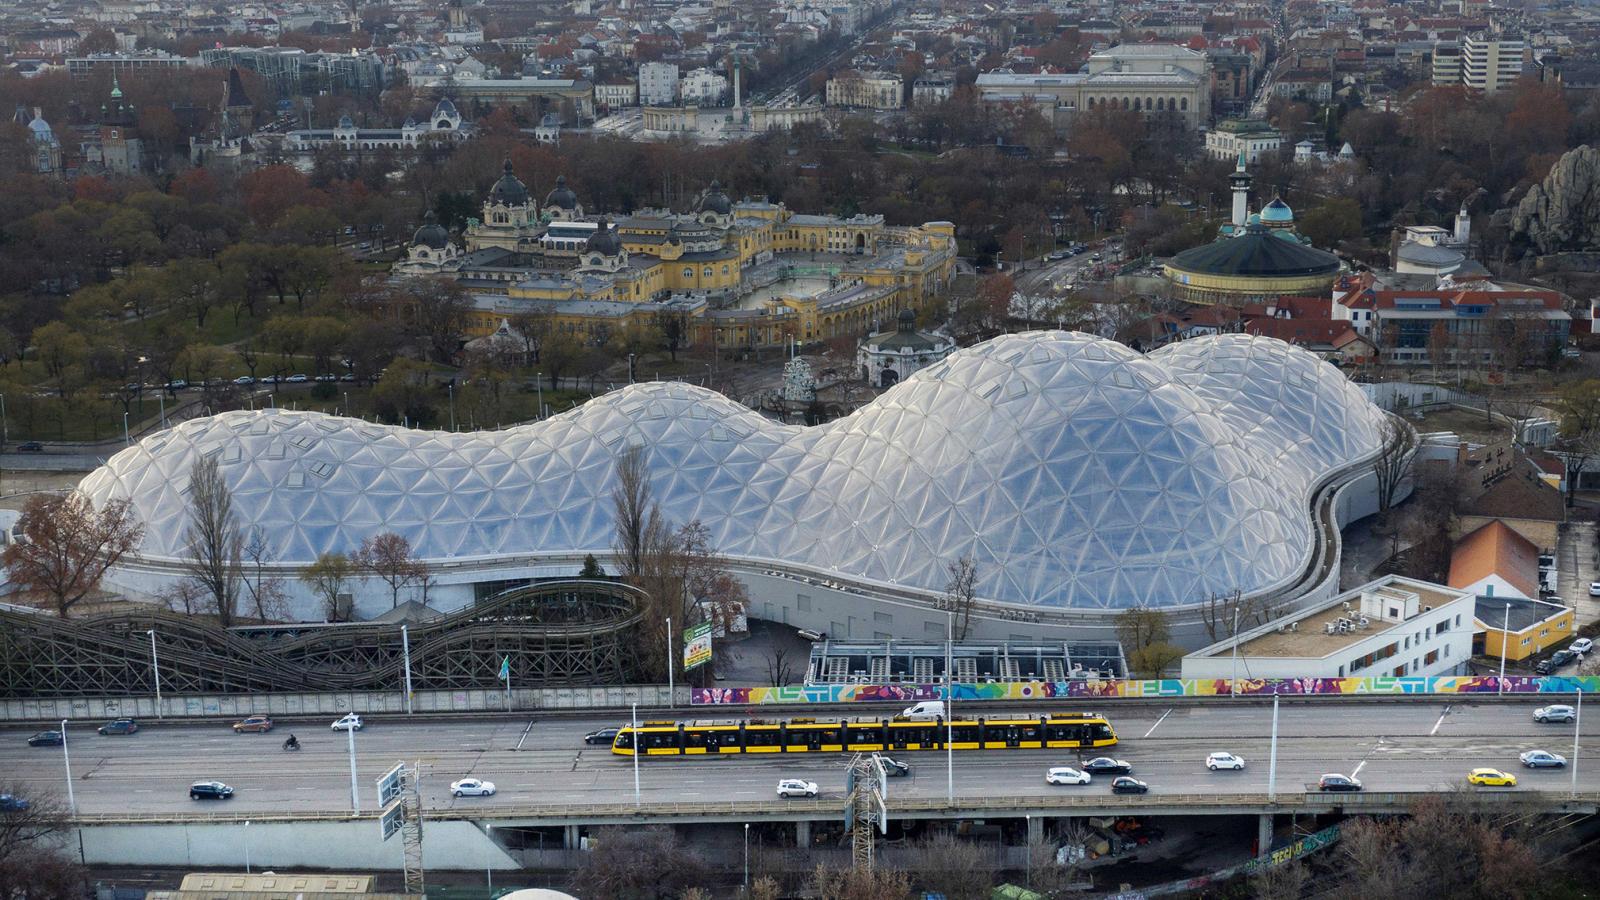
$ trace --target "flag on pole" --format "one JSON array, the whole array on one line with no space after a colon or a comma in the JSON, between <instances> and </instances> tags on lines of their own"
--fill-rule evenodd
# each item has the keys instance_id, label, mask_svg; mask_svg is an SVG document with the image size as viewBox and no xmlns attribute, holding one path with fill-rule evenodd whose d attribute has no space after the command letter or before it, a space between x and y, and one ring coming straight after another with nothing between
<instances>
[{"instance_id":1,"label":"flag on pole","mask_svg":"<svg viewBox=\"0 0 1600 900\"><path fill-rule=\"evenodd\" d=\"M509 655L503 658L498 677L503 680L505 679L509 679L510 673Z\"/></svg>"}]
</instances>

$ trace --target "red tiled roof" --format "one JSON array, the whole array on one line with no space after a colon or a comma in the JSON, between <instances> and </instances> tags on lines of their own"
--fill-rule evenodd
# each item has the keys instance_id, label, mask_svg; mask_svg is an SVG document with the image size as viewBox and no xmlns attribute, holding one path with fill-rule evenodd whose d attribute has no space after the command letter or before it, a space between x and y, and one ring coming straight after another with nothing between
<instances>
[{"instance_id":1,"label":"red tiled roof","mask_svg":"<svg viewBox=\"0 0 1600 900\"><path fill-rule=\"evenodd\" d=\"M1539 548L1498 519L1497 518L1460 539L1453 553L1448 579L1449 587L1465 588L1491 575L1498 575L1529 599L1539 599L1538 562Z\"/></svg>"},{"instance_id":2,"label":"red tiled roof","mask_svg":"<svg viewBox=\"0 0 1600 900\"><path fill-rule=\"evenodd\" d=\"M1261 318L1246 322L1245 333L1276 338L1290 343L1302 345L1333 344L1347 333L1354 335L1354 329L1349 321L1328 319L1276 318Z\"/></svg>"}]
</instances>

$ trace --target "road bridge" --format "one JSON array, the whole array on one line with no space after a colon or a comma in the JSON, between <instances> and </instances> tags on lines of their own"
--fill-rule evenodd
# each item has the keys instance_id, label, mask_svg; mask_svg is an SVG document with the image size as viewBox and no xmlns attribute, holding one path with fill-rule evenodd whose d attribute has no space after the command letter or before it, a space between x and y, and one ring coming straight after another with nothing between
<instances>
[{"instance_id":1,"label":"road bridge","mask_svg":"<svg viewBox=\"0 0 1600 900\"><path fill-rule=\"evenodd\" d=\"M352 865L377 847L373 780L399 760L422 765L422 800L433 831L461 859L495 854L495 833L534 829L572 847L584 829L611 824L669 823L687 826L747 823L793 823L795 840L804 847L814 824L838 822L843 806L846 753L640 759L636 799L633 761L582 741L585 732L619 722L612 714L556 718L373 719L355 739L361 816L351 818L348 742L327 720L283 722L270 734L234 734L226 723L146 724L133 736L100 736L94 722L68 723L74 796L90 856L100 847L105 861L134 862L129 854L187 852L250 822L260 841L276 829L302 834L309 824L348 836ZM1112 754L1127 761L1152 790L1147 796L1112 796L1107 778L1079 788L1046 785L1045 768L1078 761L1073 752L1015 750L954 753L928 751L899 754L914 771L890 782L890 819L1025 819L1031 834L1052 818L1109 815L1256 816L1268 838L1275 816L1402 811L1421 793L1463 791L1468 768L1492 765L1518 774L1516 788L1471 789L1488 803L1536 802L1554 811L1592 814L1600 803L1600 757L1586 765L1583 742L1593 743L1598 724L1585 723L1575 757L1575 726L1532 722L1531 710L1549 698L1473 702L1452 698L1286 704L1279 711L1276 780L1269 785L1272 705L1243 699L1169 705L1158 702L1105 708L1122 741ZM62 749L26 746L27 730L0 731L0 768L21 795L66 794ZM1578 760L1575 769L1524 770L1517 762L1519 752L1542 748ZM186 786L201 778L222 780L238 790L225 804L190 801ZM1314 783L1327 772L1355 773L1367 786L1362 794L1321 794ZM822 795L814 800L781 800L774 793L781 776L817 781ZM449 783L468 774L496 782L498 793L490 798L451 797ZM1235 752L1249 760L1243 772L1209 772L1203 759L1217 749ZM306 749L288 754L279 745L292 730Z\"/></svg>"}]
</instances>

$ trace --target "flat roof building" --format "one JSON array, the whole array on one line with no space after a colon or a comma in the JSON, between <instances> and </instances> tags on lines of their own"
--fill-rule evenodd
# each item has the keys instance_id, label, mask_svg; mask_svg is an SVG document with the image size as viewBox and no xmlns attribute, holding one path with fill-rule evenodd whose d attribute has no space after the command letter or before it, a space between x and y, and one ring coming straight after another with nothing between
<instances>
[{"instance_id":1,"label":"flat roof building","mask_svg":"<svg viewBox=\"0 0 1600 900\"><path fill-rule=\"evenodd\" d=\"M1466 591L1398 576L1387 576L1238 635L1236 657L1234 637L1226 639L1183 657L1181 678L1238 679L1445 676L1465 671L1473 643L1475 597Z\"/></svg>"}]
</instances>

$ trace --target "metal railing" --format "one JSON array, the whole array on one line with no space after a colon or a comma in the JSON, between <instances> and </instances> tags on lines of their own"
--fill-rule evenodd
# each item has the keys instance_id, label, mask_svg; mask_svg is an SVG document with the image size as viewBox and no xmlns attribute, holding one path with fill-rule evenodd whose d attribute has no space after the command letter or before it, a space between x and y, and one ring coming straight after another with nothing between
<instances>
[{"instance_id":1,"label":"metal railing","mask_svg":"<svg viewBox=\"0 0 1600 900\"><path fill-rule=\"evenodd\" d=\"M892 798L887 805L892 818L915 818L917 814L974 814L1023 816L1029 813L1073 814L1084 810L1112 810L1130 812L1178 807L1196 810L1245 810L1265 812L1322 811L1330 808L1391 810L1404 808L1418 798L1443 791L1373 792L1325 792L1310 790L1298 792L1222 794L1200 793L1125 795L1058 794L972 798ZM729 819L830 820L839 817L839 799L774 800L768 801L736 801L513 805L488 808L425 810L425 818L436 821L489 821L519 819L699 819L725 817ZM121 825L125 824L338 821L360 821L378 818L376 812L355 815L345 812L265 813L200 812L80 814L73 819L80 825ZM1600 790L1571 791L1484 791L1471 794L1473 802L1489 805L1543 804L1553 806L1600 807Z\"/></svg>"}]
</instances>

